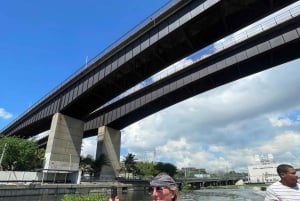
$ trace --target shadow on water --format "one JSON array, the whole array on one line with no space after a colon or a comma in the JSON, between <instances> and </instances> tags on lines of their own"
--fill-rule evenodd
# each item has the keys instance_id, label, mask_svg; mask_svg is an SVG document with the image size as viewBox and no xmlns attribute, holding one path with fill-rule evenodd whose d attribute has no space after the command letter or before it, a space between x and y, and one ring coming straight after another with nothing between
<instances>
[{"instance_id":1,"label":"shadow on water","mask_svg":"<svg viewBox=\"0 0 300 201\"><path fill-rule=\"evenodd\" d=\"M186 192L182 192L180 193L181 197L181 201L263 201L264 199L264 192L262 191L258 188L238 188L236 189L205 189L197 190ZM144 192L140 191L138 192L130 192L127 194L121 194L120 196L120 200L123 201L152 201L151 197L148 192Z\"/></svg>"}]
</instances>

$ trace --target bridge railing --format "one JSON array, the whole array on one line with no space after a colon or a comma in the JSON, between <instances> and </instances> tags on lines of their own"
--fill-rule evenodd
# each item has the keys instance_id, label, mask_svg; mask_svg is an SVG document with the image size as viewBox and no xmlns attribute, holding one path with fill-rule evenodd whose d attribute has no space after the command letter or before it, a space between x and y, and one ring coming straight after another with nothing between
<instances>
[{"instance_id":1,"label":"bridge railing","mask_svg":"<svg viewBox=\"0 0 300 201\"><path fill-rule=\"evenodd\" d=\"M168 2L161 7L148 17L139 23L129 31L127 32L116 41L106 48L93 58L87 62L72 74L66 79L44 96L38 100L38 101L15 118L15 120L10 123L1 130L0 133L14 123L25 114L39 104L46 99L68 82L84 71L87 68L93 65L100 58L107 54L123 42L128 38L139 30L147 24L152 20L154 20L160 15L179 2L178 0L169 0Z\"/></svg>"},{"instance_id":2,"label":"bridge railing","mask_svg":"<svg viewBox=\"0 0 300 201\"><path fill-rule=\"evenodd\" d=\"M263 19L258 22L252 24L245 28L218 41L213 44L206 47L188 57L190 58L194 57L198 58L194 60L186 58L172 65L156 74L133 87L111 100L99 108L100 109L105 107L133 93L153 83L173 74L191 65L217 53L233 46L248 39L257 35L262 32L266 31L276 26L300 15L300 4L287 10L279 14L275 15L271 17L266 17L270 19ZM39 140L49 135L45 134L35 139Z\"/></svg>"},{"instance_id":3,"label":"bridge railing","mask_svg":"<svg viewBox=\"0 0 300 201\"><path fill-rule=\"evenodd\" d=\"M145 80L104 104L100 109L109 105L151 84L156 81L160 80L177 72L182 69L187 67L208 57L235 45L236 44L246 40L261 33L287 21L300 15L300 5L296 5L289 8L284 11L279 11L274 14L269 15L273 17L267 17L244 28L210 45L205 47L193 54L170 66L149 78ZM32 109L69 81L81 73L86 68L96 62L100 58L114 48L131 35L137 31L142 27L149 22L149 19L154 19L169 8L179 2L175 0L171 0L149 17L124 35L118 40L110 46L104 50L98 55L87 63L54 89L42 98L36 103L20 115L11 123L2 129L1 132L7 128L19 119L24 114ZM196 60L192 60L193 57L196 57Z\"/></svg>"},{"instance_id":4,"label":"bridge railing","mask_svg":"<svg viewBox=\"0 0 300 201\"><path fill-rule=\"evenodd\" d=\"M145 87L150 85L156 81L158 81L179 71L182 69L187 67L217 53L233 46L248 39L257 35L274 27L287 21L300 15L300 5L288 9L284 12L274 16L269 19L264 19L251 25L216 42L215 43L205 47L190 56L179 61L149 78L145 80L133 87L116 97L100 107L100 109L105 107L133 93ZM194 60L188 58L192 58L194 57L198 58Z\"/></svg>"}]
</instances>

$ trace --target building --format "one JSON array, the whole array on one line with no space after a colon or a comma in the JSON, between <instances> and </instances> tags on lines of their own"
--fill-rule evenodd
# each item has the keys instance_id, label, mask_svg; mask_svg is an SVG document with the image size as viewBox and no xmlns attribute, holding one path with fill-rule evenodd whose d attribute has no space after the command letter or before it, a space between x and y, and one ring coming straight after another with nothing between
<instances>
[{"instance_id":1,"label":"building","mask_svg":"<svg viewBox=\"0 0 300 201\"><path fill-rule=\"evenodd\" d=\"M277 173L276 167L280 164L274 163L273 158L274 157L270 154L269 153L267 157L261 156L255 156L257 164L255 165L248 166L248 175L249 183L272 183L276 181L280 180L280 178Z\"/></svg>"}]
</instances>

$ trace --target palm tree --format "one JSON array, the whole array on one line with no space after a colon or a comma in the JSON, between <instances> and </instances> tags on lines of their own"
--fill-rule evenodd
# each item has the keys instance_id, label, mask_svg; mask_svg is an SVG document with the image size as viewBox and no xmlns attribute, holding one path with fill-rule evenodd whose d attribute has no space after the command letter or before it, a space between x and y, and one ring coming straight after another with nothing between
<instances>
[{"instance_id":1,"label":"palm tree","mask_svg":"<svg viewBox=\"0 0 300 201\"><path fill-rule=\"evenodd\" d=\"M94 173L93 165L94 167L95 159L94 161L93 156L88 154L87 156L80 156L80 163L79 167L82 172L83 176L84 175L88 174L89 176L90 182L92 178L92 174Z\"/></svg>"},{"instance_id":2,"label":"palm tree","mask_svg":"<svg viewBox=\"0 0 300 201\"><path fill-rule=\"evenodd\" d=\"M123 161L125 168L126 172L131 173L133 173L135 171L136 167L135 168L136 162L137 159L136 159L134 154L128 153L128 154Z\"/></svg>"}]
</instances>

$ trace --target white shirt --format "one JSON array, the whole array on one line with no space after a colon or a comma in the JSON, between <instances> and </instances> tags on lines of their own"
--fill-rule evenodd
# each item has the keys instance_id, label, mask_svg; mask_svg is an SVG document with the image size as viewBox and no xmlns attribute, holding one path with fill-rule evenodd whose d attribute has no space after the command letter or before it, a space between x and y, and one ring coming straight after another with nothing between
<instances>
[{"instance_id":1,"label":"white shirt","mask_svg":"<svg viewBox=\"0 0 300 201\"><path fill-rule=\"evenodd\" d=\"M299 184L297 183L295 187L289 187L282 184L282 183L278 181L274 183L267 188L266 193L265 201L300 201L300 193Z\"/></svg>"}]
</instances>

